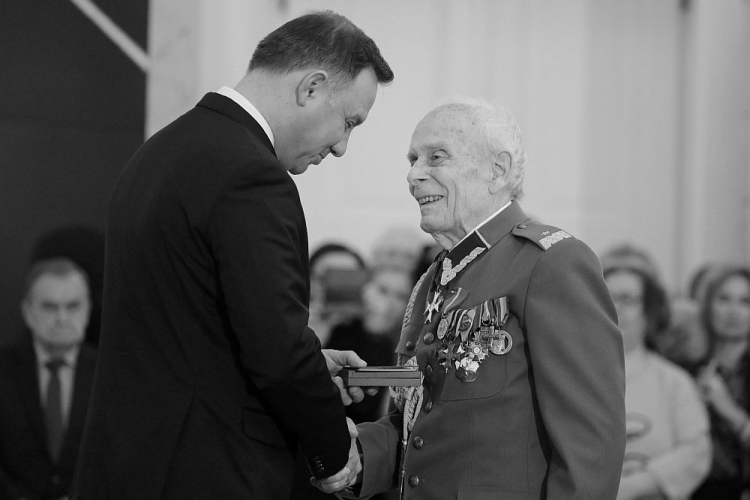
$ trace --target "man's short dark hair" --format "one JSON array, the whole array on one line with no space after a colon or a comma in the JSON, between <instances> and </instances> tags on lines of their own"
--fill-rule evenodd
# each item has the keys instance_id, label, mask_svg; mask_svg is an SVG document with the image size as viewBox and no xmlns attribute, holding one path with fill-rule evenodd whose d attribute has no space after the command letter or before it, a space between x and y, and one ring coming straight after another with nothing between
<instances>
[{"instance_id":1,"label":"man's short dark hair","mask_svg":"<svg viewBox=\"0 0 750 500\"><path fill-rule=\"evenodd\" d=\"M28 300L30 297L31 290L36 282L41 276L50 274L59 277L65 277L72 274L79 274L83 279L88 289L89 287L89 279L87 274L83 269L70 259L63 257L57 257L55 258L45 259L35 262L28 271L24 281L24 300Z\"/></svg>"},{"instance_id":2,"label":"man's short dark hair","mask_svg":"<svg viewBox=\"0 0 750 500\"><path fill-rule=\"evenodd\" d=\"M307 68L319 67L338 77L343 84L350 82L358 76L361 71L369 67L373 69L380 85L390 83L394 77L392 70L382 56L375 42L347 18L332 11L328 10L306 14L291 20L269 34L259 43L250 61L249 70L259 69L281 73L286 73Z\"/></svg>"}]
</instances>

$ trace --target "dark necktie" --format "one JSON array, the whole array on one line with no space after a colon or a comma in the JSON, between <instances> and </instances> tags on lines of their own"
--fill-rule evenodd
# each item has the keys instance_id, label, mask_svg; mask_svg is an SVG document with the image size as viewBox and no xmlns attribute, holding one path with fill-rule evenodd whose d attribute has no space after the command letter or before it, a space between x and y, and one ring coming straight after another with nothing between
<instances>
[{"instance_id":1,"label":"dark necktie","mask_svg":"<svg viewBox=\"0 0 750 500\"><path fill-rule=\"evenodd\" d=\"M64 434L62 404L62 394L59 374L59 370L61 366L65 365L65 360L58 358L53 358L45 364L50 374L49 382L47 386L47 395L46 418L48 442L48 450L53 461L57 461L62 447Z\"/></svg>"}]
</instances>

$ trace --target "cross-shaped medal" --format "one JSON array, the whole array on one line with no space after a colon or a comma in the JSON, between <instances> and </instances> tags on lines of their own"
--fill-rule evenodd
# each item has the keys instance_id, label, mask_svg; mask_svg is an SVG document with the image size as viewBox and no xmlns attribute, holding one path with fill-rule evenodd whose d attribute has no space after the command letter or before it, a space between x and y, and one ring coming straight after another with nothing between
<instances>
[{"instance_id":1,"label":"cross-shaped medal","mask_svg":"<svg viewBox=\"0 0 750 500\"><path fill-rule=\"evenodd\" d=\"M425 320L425 324L431 323L432 319L432 314L438 312L441 305L443 301L443 297L441 296L440 292L436 290L432 302L427 305L425 312L427 316Z\"/></svg>"}]
</instances>

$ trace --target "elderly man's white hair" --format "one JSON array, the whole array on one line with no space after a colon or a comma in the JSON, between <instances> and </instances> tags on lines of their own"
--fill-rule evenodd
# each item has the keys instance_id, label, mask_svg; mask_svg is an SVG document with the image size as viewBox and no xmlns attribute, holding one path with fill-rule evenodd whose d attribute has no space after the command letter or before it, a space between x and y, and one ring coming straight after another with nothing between
<instances>
[{"instance_id":1,"label":"elderly man's white hair","mask_svg":"<svg viewBox=\"0 0 750 500\"><path fill-rule=\"evenodd\" d=\"M484 154L489 158L505 151L509 153L512 159L510 170L508 174L510 194L512 199L520 199L523 195L523 182L525 174L525 154L522 141L520 128L510 112L502 107L496 107L481 99L465 98L453 99L445 101L428 113L429 115L448 114L447 124L452 127L458 127L462 119L466 120L477 128L478 142Z\"/></svg>"}]
</instances>

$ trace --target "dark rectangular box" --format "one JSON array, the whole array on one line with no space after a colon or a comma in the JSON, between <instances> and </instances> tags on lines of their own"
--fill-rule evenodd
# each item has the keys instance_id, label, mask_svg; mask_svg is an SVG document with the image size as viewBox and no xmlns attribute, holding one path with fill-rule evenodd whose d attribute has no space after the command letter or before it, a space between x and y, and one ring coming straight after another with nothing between
<instances>
[{"instance_id":1,"label":"dark rectangular box","mask_svg":"<svg viewBox=\"0 0 750 500\"><path fill-rule=\"evenodd\" d=\"M422 372L416 367L384 366L369 366L360 368L348 367L344 367L339 373L343 381L345 386L358 386L362 387L381 386L419 386L422 382Z\"/></svg>"}]
</instances>

